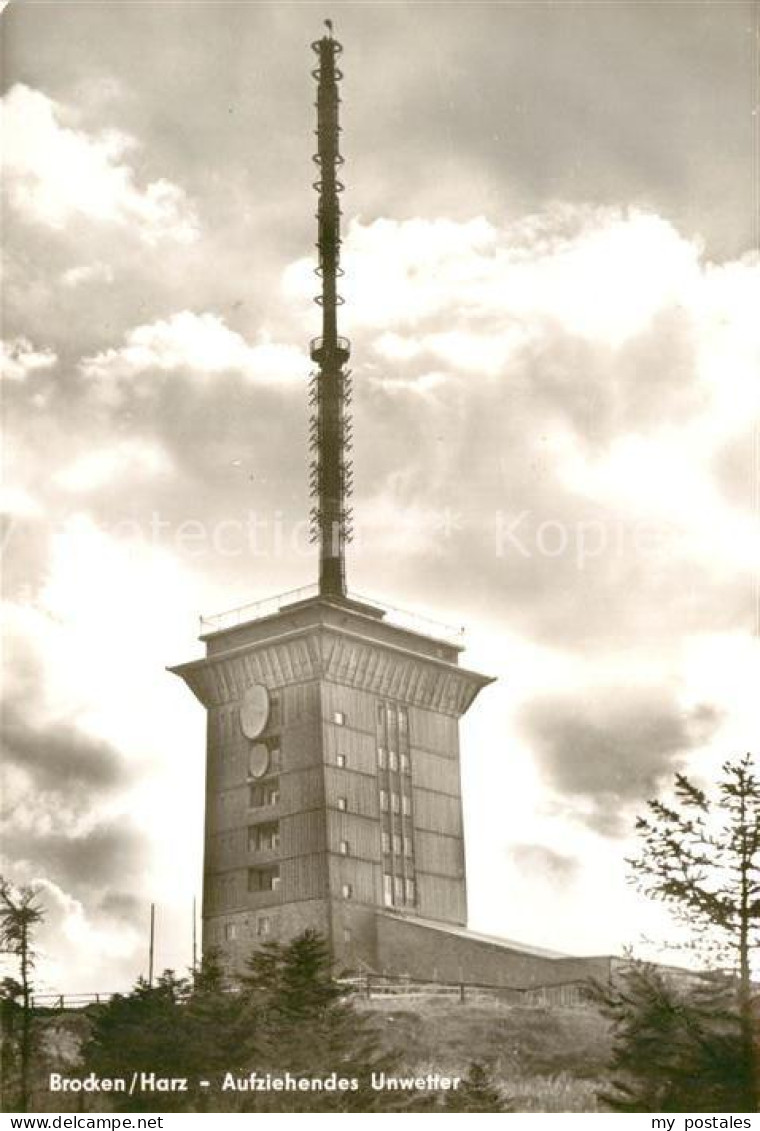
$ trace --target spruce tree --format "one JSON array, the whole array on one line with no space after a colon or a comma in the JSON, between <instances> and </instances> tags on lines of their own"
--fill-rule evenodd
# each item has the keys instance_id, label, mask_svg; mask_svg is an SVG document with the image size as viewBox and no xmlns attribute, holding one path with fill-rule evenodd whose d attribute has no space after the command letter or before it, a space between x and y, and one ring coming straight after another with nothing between
<instances>
[{"instance_id":1,"label":"spruce tree","mask_svg":"<svg viewBox=\"0 0 760 1131\"><path fill-rule=\"evenodd\" d=\"M505 1101L501 1091L495 1083L488 1068L483 1062L475 1061L470 1064L467 1075L461 1082L459 1088L447 1092L443 1107L446 1112L460 1112L483 1113L506 1112L511 1110Z\"/></svg>"},{"instance_id":2,"label":"spruce tree","mask_svg":"<svg viewBox=\"0 0 760 1131\"><path fill-rule=\"evenodd\" d=\"M740 1018L730 980L719 974L689 977L669 974L648 963L633 962L608 985L595 987L594 998L612 1023L611 1084L599 1093L599 1098L609 1107L618 1112L743 1112L752 1111L752 1085L742 1053L742 1036Z\"/></svg>"},{"instance_id":3,"label":"spruce tree","mask_svg":"<svg viewBox=\"0 0 760 1131\"><path fill-rule=\"evenodd\" d=\"M760 945L760 784L749 753L739 761L723 763L722 776L710 794L682 774L676 775L674 802L649 801L647 815L638 819L636 827L640 838L640 854L629 862L640 890L651 897L666 902L689 929L707 967L733 971L740 1030L740 1042L736 1074L748 1087L748 1111L758 1109L757 1028L753 1002L752 963Z\"/></svg>"},{"instance_id":4,"label":"spruce tree","mask_svg":"<svg viewBox=\"0 0 760 1131\"><path fill-rule=\"evenodd\" d=\"M314 1079L336 1076L360 1082L357 1091L326 1090L249 1093L240 1103L247 1110L298 1112L314 1111L365 1112L388 1110L411 1110L414 1100L409 1094L373 1090L370 1086L371 1073L392 1072L399 1058L383 1048L372 1022L350 1001L351 991L335 977L326 940L314 930L307 930L287 944L268 943L251 956L243 982L243 1009L249 1021L249 1067L258 1073Z\"/></svg>"},{"instance_id":5,"label":"spruce tree","mask_svg":"<svg viewBox=\"0 0 760 1131\"><path fill-rule=\"evenodd\" d=\"M186 1006L191 990L190 982L167 969L153 986L141 977L129 994L117 994L106 1003L92 1008L91 1031L82 1053L84 1072L95 1072L97 1076L131 1078L136 1072L138 1084L131 1095L127 1092L110 1092L110 1101L116 1111L193 1111L193 1092L157 1092L139 1085L142 1073L164 1078L184 1078L194 1072L198 1065L197 1032L191 1032L186 1023Z\"/></svg>"},{"instance_id":6,"label":"spruce tree","mask_svg":"<svg viewBox=\"0 0 760 1131\"><path fill-rule=\"evenodd\" d=\"M17 961L18 978L6 977L0 987L2 1031L2 1079L4 1103L14 1110L28 1112L32 1090L32 1072L35 1049L35 1025L32 978L37 956L34 943L34 931L44 919L45 913L34 888L27 886L17 888L0 876L0 952L13 956Z\"/></svg>"}]
</instances>

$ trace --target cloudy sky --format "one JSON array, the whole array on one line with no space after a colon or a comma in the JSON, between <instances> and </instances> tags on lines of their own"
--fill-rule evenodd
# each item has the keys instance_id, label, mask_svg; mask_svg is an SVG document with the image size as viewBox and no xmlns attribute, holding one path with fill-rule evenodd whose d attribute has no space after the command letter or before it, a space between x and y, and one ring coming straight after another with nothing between
<instances>
[{"instance_id":1,"label":"cloudy sky","mask_svg":"<svg viewBox=\"0 0 760 1131\"><path fill-rule=\"evenodd\" d=\"M598 953L666 934L665 923L625 884L634 815L684 767L708 778L723 760L749 750L757 732L756 572L760 555L754 485L760 331L755 205L757 6L751 3L337 3L114 3L14 0L3 15L5 152L3 390L8 441L3 463L5 672L5 873L17 881L40 881L48 912L42 980L68 991L121 989L145 968L148 903L158 903L158 964L183 968L190 960L191 900L200 887L204 723L202 709L164 666L197 656L197 617L314 581L315 561L305 541L308 339L319 331L314 278L312 41L331 14L344 44L345 330L354 341L357 536L348 566L351 589L467 627L466 663L498 677L463 722L463 753L471 927L558 949Z\"/></svg>"}]
</instances>

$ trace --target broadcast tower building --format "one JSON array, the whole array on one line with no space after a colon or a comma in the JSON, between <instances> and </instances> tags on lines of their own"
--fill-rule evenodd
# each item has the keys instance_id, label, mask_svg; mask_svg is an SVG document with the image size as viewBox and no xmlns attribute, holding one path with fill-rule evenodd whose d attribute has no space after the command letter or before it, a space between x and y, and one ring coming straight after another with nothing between
<instances>
[{"instance_id":1,"label":"broadcast tower building","mask_svg":"<svg viewBox=\"0 0 760 1131\"><path fill-rule=\"evenodd\" d=\"M183 678L208 712L203 916L203 945L221 947L233 966L241 966L252 947L268 940L287 940L309 926L328 937L336 961L345 968L462 977L463 963L495 981L543 978L556 956L468 932L458 722L490 678L459 666L461 643L441 632L410 627L392 611L350 594L345 585L345 546L350 537L350 344L338 334L340 235L339 68L340 45L330 32L314 44L317 88L318 241L322 335L311 343L311 444L312 530L319 547L319 586L204 621L205 658L170 669Z\"/></svg>"}]
</instances>

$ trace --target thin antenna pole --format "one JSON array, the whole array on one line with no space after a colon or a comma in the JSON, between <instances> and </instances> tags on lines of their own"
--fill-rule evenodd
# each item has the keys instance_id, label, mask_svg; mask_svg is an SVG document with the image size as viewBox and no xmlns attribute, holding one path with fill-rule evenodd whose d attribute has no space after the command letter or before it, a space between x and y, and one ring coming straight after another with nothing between
<instances>
[{"instance_id":1,"label":"thin antenna pole","mask_svg":"<svg viewBox=\"0 0 760 1131\"><path fill-rule=\"evenodd\" d=\"M196 923L196 897L193 897L192 906L192 966L193 974L195 974L197 970L197 946Z\"/></svg>"},{"instance_id":2,"label":"thin antenna pole","mask_svg":"<svg viewBox=\"0 0 760 1131\"><path fill-rule=\"evenodd\" d=\"M314 160L319 169L319 177L314 186L319 195L317 217L319 262L316 272L321 279L321 293L315 300L322 308L322 336L311 342L311 357L317 366L310 385L310 403L314 410L311 420L310 445L314 453L311 468L311 494L317 501L311 512L311 539L320 545L319 591L321 595L345 597L346 593L345 570L345 546L351 537L351 515L347 500L351 492L352 469L347 454L351 446L351 430L349 410L351 395L350 371L345 368L350 355L350 342L337 333L337 311L343 300L337 293L337 280L343 274L340 264L340 215L339 196L344 187L336 175L344 160L339 151L339 103L338 82L343 77L335 62L343 47L332 37L332 24L325 20L329 33L311 45L318 58L318 66L312 73L317 82L317 149Z\"/></svg>"},{"instance_id":3,"label":"thin antenna pole","mask_svg":"<svg viewBox=\"0 0 760 1131\"><path fill-rule=\"evenodd\" d=\"M150 927L149 950L149 971L148 980L149 986L153 986L154 968L155 925L155 903L151 903L150 912Z\"/></svg>"}]
</instances>

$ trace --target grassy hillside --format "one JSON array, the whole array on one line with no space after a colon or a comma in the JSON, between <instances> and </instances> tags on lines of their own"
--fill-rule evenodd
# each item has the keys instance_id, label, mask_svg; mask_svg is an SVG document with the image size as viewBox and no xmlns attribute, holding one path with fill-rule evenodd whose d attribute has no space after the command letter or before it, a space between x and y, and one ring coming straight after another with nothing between
<instances>
[{"instance_id":1,"label":"grassy hillside","mask_svg":"<svg viewBox=\"0 0 760 1131\"><path fill-rule=\"evenodd\" d=\"M487 999L462 1003L450 998L400 998L357 1002L357 1007L371 1015L385 1044L403 1052L403 1073L416 1075L430 1072L463 1076L474 1059L487 1063L514 1110L525 1112L592 1112L600 1110L594 1095L604 1077L609 1035L603 1019L591 1008L523 1007ZM89 1026L86 1011L49 1014L44 1020L46 1032L41 1056L37 1062L34 1111L78 1110L76 1096L50 1095L47 1091L47 1074L52 1071L78 1075L78 1051Z\"/></svg>"},{"instance_id":2,"label":"grassy hillside","mask_svg":"<svg viewBox=\"0 0 760 1131\"><path fill-rule=\"evenodd\" d=\"M376 1017L379 1029L388 1044L405 1050L405 1065L410 1069L463 1075L472 1060L487 1061L515 1111L590 1112L599 1110L594 1094L604 1079L609 1043L608 1025L592 1008L571 1009L510 1006L497 1001L459 1003L451 999L417 999L409 1004L386 1000L362 1004Z\"/></svg>"}]
</instances>

